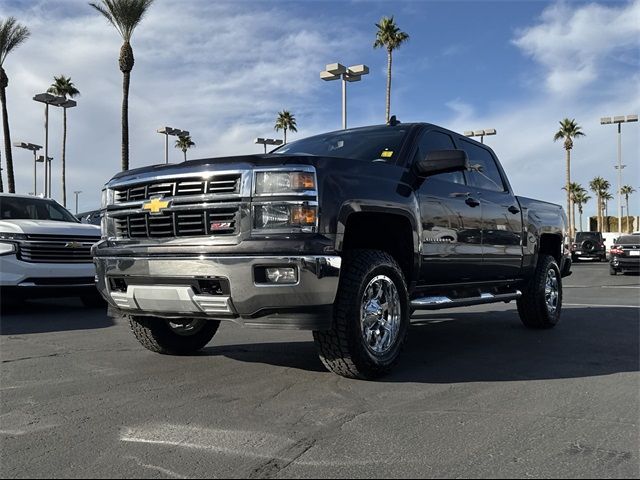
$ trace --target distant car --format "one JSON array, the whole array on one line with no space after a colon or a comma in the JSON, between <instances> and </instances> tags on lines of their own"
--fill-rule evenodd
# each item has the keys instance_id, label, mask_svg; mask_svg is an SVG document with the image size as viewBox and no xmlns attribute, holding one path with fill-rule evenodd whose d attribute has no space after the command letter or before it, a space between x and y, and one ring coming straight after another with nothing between
<instances>
[{"instance_id":1,"label":"distant car","mask_svg":"<svg viewBox=\"0 0 640 480\"><path fill-rule=\"evenodd\" d=\"M91 246L100 240L100 228L93 225L82 224L67 210L54 200L29 196L10 194L0 194L0 288L3 304L27 298L42 297L77 296L87 305L96 305L99 299L95 285L95 269L91 252Z\"/></svg>"},{"instance_id":2,"label":"distant car","mask_svg":"<svg viewBox=\"0 0 640 480\"><path fill-rule=\"evenodd\" d=\"M75 215L81 223L100 226L101 222L101 210L92 210L81 213Z\"/></svg>"},{"instance_id":3,"label":"distant car","mask_svg":"<svg viewBox=\"0 0 640 480\"><path fill-rule=\"evenodd\" d=\"M606 250L602 232L577 232L575 241L571 246L571 251L572 261L575 262L582 258L595 259L599 261L606 261Z\"/></svg>"},{"instance_id":4,"label":"distant car","mask_svg":"<svg viewBox=\"0 0 640 480\"><path fill-rule=\"evenodd\" d=\"M618 272L640 272L640 235L623 235L617 239L610 251L610 274L616 276Z\"/></svg>"}]
</instances>

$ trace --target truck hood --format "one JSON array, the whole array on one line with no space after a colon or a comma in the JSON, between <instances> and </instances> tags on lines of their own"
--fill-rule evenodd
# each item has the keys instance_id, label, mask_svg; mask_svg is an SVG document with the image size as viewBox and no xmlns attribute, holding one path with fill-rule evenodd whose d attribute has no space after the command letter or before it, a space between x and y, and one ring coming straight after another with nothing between
<instances>
[{"instance_id":1,"label":"truck hood","mask_svg":"<svg viewBox=\"0 0 640 480\"><path fill-rule=\"evenodd\" d=\"M100 227L92 225L76 223L45 220L0 220L0 233L35 234L58 235L81 236L95 237L100 235Z\"/></svg>"},{"instance_id":2,"label":"truck hood","mask_svg":"<svg viewBox=\"0 0 640 480\"><path fill-rule=\"evenodd\" d=\"M312 155L288 155L261 154L257 155L249 155L192 160L175 164L168 164L156 165L125 171L114 176L107 185L133 181L140 179L148 180L150 176L175 176L186 174L190 172L201 172L205 169L213 173L218 172L238 170L249 170L253 168L292 165L316 165L325 158Z\"/></svg>"}]
</instances>

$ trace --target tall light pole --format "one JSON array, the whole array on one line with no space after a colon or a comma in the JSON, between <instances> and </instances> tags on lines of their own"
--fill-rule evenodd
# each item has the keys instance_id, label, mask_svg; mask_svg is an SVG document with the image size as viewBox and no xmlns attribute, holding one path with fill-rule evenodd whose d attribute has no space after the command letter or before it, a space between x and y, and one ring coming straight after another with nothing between
<instances>
[{"instance_id":1,"label":"tall light pole","mask_svg":"<svg viewBox=\"0 0 640 480\"><path fill-rule=\"evenodd\" d=\"M470 137L480 137L482 145L484 142L484 136L496 135L498 130L494 129L483 129L485 130L465 131L464 134L465 136Z\"/></svg>"},{"instance_id":2,"label":"tall light pole","mask_svg":"<svg viewBox=\"0 0 640 480\"><path fill-rule=\"evenodd\" d=\"M34 96L32 100L45 104L45 158L49 158L48 153L48 129L49 105L60 106L67 102L66 98L62 96L57 96L47 93L42 93ZM51 197L50 179L51 173L49 170L50 162L46 161L45 164L45 197Z\"/></svg>"},{"instance_id":3,"label":"tall light pole","mask_svg":"<svg viewBox=\"0 0 640 480\"><path fill-rule=\"evenodd\" d=\"M189 136L190 132L165 126L157 129L157 133L164 134L165 136L165 163L167 164L169 163L168 158L169 145L168 144L168 138L171 134L171 136L179 136L177 137Z\"/></svg>"},{"instance_id":4,"label":"tall light pole","mask_svg":"<svg viewBox=\"0 0 640 480\"><path fill-rule=\"evenodd\" d=\"M33 152L34 168L33 172L34 176L34 195L37 195L37 161L38 163L37 155L37 151L43 148L41 146L30 143L22 142L14 142L14 146L28 150Z\"/></svg>"},{"instance_id":5,"label":"tall light pole","mask_svg":"<svg viewBox=\"0 0 640 480\"><path fill-rule=\"evenodd\" d=\"M44 165L44 175L43 192L46 192L50 189L50 182L47 173L51 168L51 162L53 159L53 157L47 157L47 161L45 163L45 158L43 155L39 155L37 159L38 164L39 163L43 163ZM45 193L45 197L47 196L46 193Z\"/></svg>"},{"instance_id":6,"label":"tall light pole","mask_svg":"<svg viewBox=\"0 0 640 480\"><path fill-rule=\"evenodd\" d=\"M357 65L349 67L345 67L339 63L325 65L327 70L320 72L320 78L326 81L330 81L342 79L342 128L347 129L347 82L356 82L361 80L363 76L369 74L369 68L365 65Z\"/></svg>"},{"instance_id":7,"label":"tall light pole","mask_svg":"<svg viewBox=\"0 0 640 480\"><path fill-rule=\"evenodd\" d=\"M263 145L264 147L264 152L266 155L267 151L267 145L269 145L278 146L283 144L283 140L279 139L265 138L260 138L260 137L255 139L254 143L256 144Z\"/></svg>"},{"instance_id":8,"label":"tall light pole","mask_svg":"<svg viewBox=\"0 0 640 480\"><path fill-rule=\"evenodd\" d=\"M621 116L607 117L602 117L600 121L601 125L617 124L617 164L616 168L618 171L618 187L617 191L618 201L618 230L622 233L622 196L621 192L622 184L622 170L624 167L622 164L621 139L621 124L628 122L638 122L638 114L634 115Z\"/></svg>"},{"instance_id":9,"label":"tall light pole","mask_svg":"<svg viewBox=\"0 0 640 480\"><path fill-rule=\"evenodd\" d=\"M77 216L78 212L78 198L80 193L82 193L82 191L74 191L75 199L75 213Z\"/></svg>"}]
</instances>

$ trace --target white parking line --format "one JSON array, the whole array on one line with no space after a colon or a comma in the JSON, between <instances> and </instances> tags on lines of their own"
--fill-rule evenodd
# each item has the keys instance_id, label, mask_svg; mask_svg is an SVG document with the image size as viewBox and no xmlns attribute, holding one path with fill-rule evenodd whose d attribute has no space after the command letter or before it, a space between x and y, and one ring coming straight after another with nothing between
<instances>
[{"instance_id":1,"label":"white parking line","mask_svg":"<svg viewBox=\"0 0 640 480\"><path fill-rule=\"evenodd\" d=\"M623 308L640 309L640 306L624 305L611 305L589 304L583 304L567 303L562 304L565 306L582 306L586 307L607 308Z\"/></svg>"},{"instance_id":2,"label":"white parking line","mask_svg":"<svg viewBox=\"0 0 640 480\"><path fill-rule=\"evenodd\" d=\"M603 286L600 288L616 289L620 289L618 288L625 289L640 289L640 285L638 286Z\"/></svg>"}]
</instances>

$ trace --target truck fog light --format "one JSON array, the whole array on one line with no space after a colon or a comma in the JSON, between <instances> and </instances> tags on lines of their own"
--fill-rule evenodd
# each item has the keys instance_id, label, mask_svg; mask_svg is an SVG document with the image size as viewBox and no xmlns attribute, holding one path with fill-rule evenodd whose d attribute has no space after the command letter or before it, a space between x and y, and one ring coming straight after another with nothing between
<instances>
[{"instance_id":1,"label":"truck fog light","mask_svg":"<svg viewBox=\"0 0 640 480\"><path fill-rule=\"evenodd\" d=\"M297 283L297 273L296 268L284 267L277 267L273 268L265 268L266 279L268 283L281 284L293 284Z\"/></svg>"}]
</instances>

